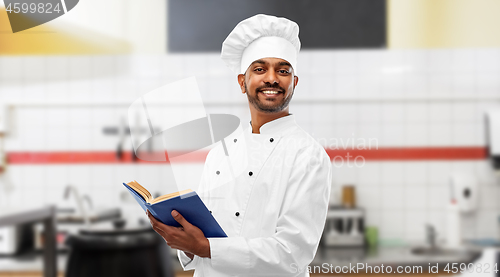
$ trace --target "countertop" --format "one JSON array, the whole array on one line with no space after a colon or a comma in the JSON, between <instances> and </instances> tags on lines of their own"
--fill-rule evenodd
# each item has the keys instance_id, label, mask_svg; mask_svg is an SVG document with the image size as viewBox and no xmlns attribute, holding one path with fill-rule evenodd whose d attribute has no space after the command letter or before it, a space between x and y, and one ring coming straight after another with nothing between
<instances>
[{"instance_id":1,"label":"countertop","mask_svg":"<svg viewBox=\"0 0 500 277\"><path fill-rule=\"evenodd\" d=\"M352 248L336 249L320 247L311 265L312 266L322 266L324 263L336 266L343 266L358 263L365 263L372 266L383 265L400 266L408 266L421 265L427 267L430 262L432 266L439 262L439 268L443 267L448 263L469 263L480 257L483 248L477 246L467 245L462 249L463 253L460 255L449 256L429 255L419 255L412 253L413 246L379 247L371 251L367 251L362 248Z\"/></svg>"}]
</instances>

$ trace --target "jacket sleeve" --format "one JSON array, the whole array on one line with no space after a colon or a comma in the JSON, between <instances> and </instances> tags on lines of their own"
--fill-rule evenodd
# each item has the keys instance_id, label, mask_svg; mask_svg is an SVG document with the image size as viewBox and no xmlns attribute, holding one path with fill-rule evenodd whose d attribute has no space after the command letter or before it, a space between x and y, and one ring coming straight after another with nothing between
<instances>
[{"instance_id":1,"label":"jacket sleeve","mask_svg":"<svg viewBox=\"0 0 500 277\"><path fill-rule=\"evenodd\" d=\"M324 228L329 201L331 182L331 162L323 148L317 145L311 150L305 151L297 155L293 164L294 167L290 176L278 220L275 234L270 237L251 238L239 237L217 238L209 238L211 257L210 261L213 268L219 271L229 274L269 275L275 276L284 275L294 275L305 270L314 257Z\"/></svg>"}]
</instances>

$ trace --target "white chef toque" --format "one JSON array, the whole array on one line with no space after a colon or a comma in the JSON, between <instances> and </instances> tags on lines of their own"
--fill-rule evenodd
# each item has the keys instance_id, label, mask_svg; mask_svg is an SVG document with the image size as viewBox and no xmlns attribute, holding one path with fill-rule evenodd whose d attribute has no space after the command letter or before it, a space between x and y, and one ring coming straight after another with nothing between
<instances>
[{"instance_id":1,"label":"white chef toque","mask_svg":"<svg viewBox=\"0 0 500 277\"><path fill-rule=\"evenodd\" d=\"M242 21L235 27L222 44L221 58L232 71L238 74L244 74L253 61L263 58L279 58L288 61L297 76L297 58L301 44L298 36L299 32L299 26L291 20L262 14L258 14Z\"/></svg>"}]
</instances>

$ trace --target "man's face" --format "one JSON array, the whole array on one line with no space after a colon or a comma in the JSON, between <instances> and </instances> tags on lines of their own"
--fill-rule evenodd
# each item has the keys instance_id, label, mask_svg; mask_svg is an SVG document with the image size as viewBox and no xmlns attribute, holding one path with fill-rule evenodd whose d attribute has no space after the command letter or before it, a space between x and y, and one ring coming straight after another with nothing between
<instances>
[{"instance_id":1,"label":"man's face","mask_svg":"<svg viewBox=\"0 0 500 277\"><path fill-rule=\"evenodd\" d=\"M241 74L237 78L243 93L247 93L247 98L254 108L261 112L272 113L280 112L287 108L293 95L294 89L298 82L298 77L294 75L291 65L285 60L277 58L263 58L253 62L246 71L245 75Z\"/></svg>"}]
</instances>

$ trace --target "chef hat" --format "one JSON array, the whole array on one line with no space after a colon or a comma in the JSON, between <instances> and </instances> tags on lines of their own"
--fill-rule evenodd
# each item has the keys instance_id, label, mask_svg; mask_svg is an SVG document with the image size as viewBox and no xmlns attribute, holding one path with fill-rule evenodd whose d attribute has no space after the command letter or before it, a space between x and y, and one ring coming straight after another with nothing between
<instances>
[{"instance_id":1,"label":"chef hat","mask_svg":"<svg viewBox=\"0 0 500 277\"><path fill-rule=\"evenodd\" d=\"M221 58L232 71L238 74L244 74L249 66L256 60L263 58L280 58L289 62L296 73L297 71L297 58L301 44L298 36L299 32L299 26L294 22L285 18L281 18L262 14L259 14L242 21L235 27L222 44Z\"/></svg>"}]
</instances>

